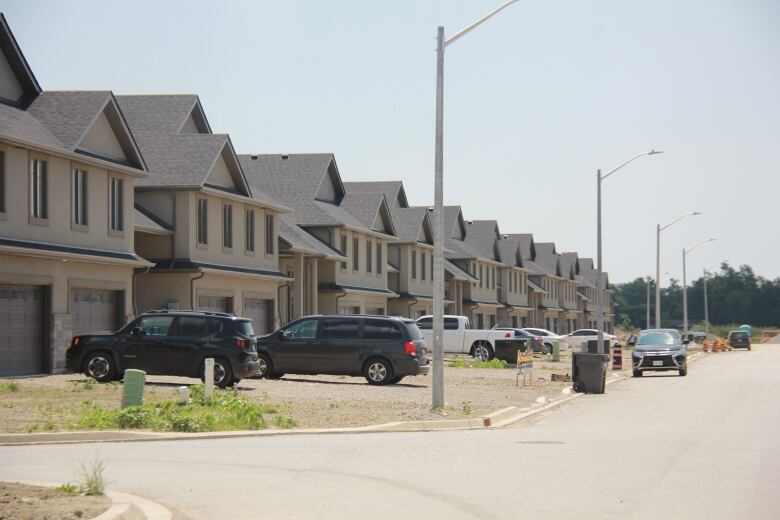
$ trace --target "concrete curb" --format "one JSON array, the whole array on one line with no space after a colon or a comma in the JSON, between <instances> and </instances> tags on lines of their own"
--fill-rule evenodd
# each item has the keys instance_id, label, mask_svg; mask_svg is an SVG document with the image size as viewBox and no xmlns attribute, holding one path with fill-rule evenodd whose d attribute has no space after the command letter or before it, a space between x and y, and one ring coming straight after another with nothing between
<instances>
[{"instance_id":1,"label":"concrete curb","mask_svg":"<svg viewBox=\"0 0 780 520\"><path fill-rule=\"evenodd\" d=\"M154 501L134 495L126 493L113 491L106 491L104 495L112 501L112 505L103 513L91 520L171 520L172 514L168 509ZM59 486L59 484L47 482L31 481L8 481L33 486L52 488Z\"/></svg>"},{"instance_id":2,"label":"concrete curb","mask_svg":"<svg viewBox=\"0 0 780 520\"><path fill-rule=\"evenodd\" d=\"M497 428L514 423L522 419L549 409L586 394L573 393L570 387L565 387L562 392L565 396L548 402L521 409L513 406L498 410L486 416L463 419L420 421L402 421L359 427L315 429L240 431L194 433L175 433L116 431L33 433L27 434L0 434L0 446L84 443L162 441L177 440L192 440L289 435L361 433L464 430L469 429ZM631 377L629 369L613 373L611 378L606 381L607 385ZM689 363L704 356L704 352L698 352L689 357Z\"/></svg>"}]
</instances>

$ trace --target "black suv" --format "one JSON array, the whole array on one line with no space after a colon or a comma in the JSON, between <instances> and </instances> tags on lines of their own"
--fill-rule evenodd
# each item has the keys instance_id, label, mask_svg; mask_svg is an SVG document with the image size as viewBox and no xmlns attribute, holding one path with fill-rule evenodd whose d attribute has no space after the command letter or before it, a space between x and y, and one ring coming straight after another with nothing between
<instances>
[{"instance_id":1,"label":"black suv","mask_svg":"<svg viewBox=\"0 0 780 520\"><path fill-rule=\"evenodd\" d=\"M258 338L257 343L261 376L276 380L286 373L364 376L370 384L378 385L393 384L410 375L427 375L432 367L426 355L426 346L421 333L414 321L407 319L383 316L343 315L304 317L267 336Z\"/></svg>"},{"instance_id":2,"label":"black suv","mask_svg":"<svg viewBox=\"0 0 780 520\"><path fill-rule=\"evenodd\" d=\"M745 331L738 331L730 331L728 335L728 343L730 347L735 348L746 348L747 350L751 350L751 342L750 335Z\"/></svg>"},{"instance_id":3,"label":"black suv","mask_svg":"<svg viewBox=\"0 0 780 520\"><path fill-rule=\"evenodd\" d=\"M101 333L75 336L66 354L66 367L102 382L121 379L126 369L140 369L152 374L203 378L204 359L214 358L214 383L223 388L258 373L259 365L256 349L256 341L250 320L230 314L194 311L162 311L146 311L117 332Z\"/></svg>"}]
</instances>

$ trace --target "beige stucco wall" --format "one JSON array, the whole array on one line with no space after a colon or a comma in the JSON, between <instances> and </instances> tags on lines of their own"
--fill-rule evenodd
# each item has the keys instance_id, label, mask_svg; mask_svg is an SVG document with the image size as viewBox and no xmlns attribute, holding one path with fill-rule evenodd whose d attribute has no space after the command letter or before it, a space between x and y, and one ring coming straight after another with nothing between
<instances>
[{"instance_id":1,"label":"beige stucco wall","mask_svg":"<svg viewBox=\"0 0 780 520\"><path fill-rule=\"evenodd\" d=\"M10 238L116 251L133 251L133 177L93 165L85 155L84 161L74 161L51 154L45 154L19 148L0 142L0 149L6 153L6 213L0 216L0 236ZM34 223L30 216L29 164L33 157L47 162L47 207L48 219ZM87 213L88 225L84 227L76 226L73 222L71 179L72 171L76 167L87 171ZM119 233L109 232L109 175L124 179L123 194L123 231Z\"/></svg>"},{"instance_id":2,"label":"beige stucco wall","mask_svg":"<svg viewBox=\"0 0 780 520\"><path fill-rule=\"evenodd\" d=\"M512 305L528 305L528 292L527 275L525 271L517 268L505 268L500 270L501 287L499 293L499 301L503 303L508 303ZM516 282L510 283L510 277L515 277Z\"/></svg>"},{"instance_id":3,"label":"beige stucco wall","mask_svg":"<svg viewBox=\"0 0 780 520\"><path fill-rule=\"evenodd\" d=\"M469 264L469 272L481 281L470 284L469 298L478 301L498 301L498 275L500 271L498 264L475 260L472 260ZM496 277L494 288L494 272Z\"/></svg>"},{"instance_id":4,"label":"beige stucco wall","mask_svg":"<svg viewBox=\"0 0 780 520\"><path fill-rule=\"evenodd\" d=\"M16 79L16 75L7 60L4 53L0 51L0 96L7 100L16 101L23 95L24 91L18 80Z\"/></svg>"},{"instance_id":5,"label":"beige stucco wall","mask_svg":"<svg viewBox=\"0 0 780 520\"><path fill-rule=\"evenodd\" d=\"M348 307L358 307L360 313L367 313L370 309L381 307L387 312L387 299L385 296L356 294L349 294L337 299L340 293L320 293L319 298L319 312L323 314L337 314L339 308Z\"/></svg>"},{"instance_id":6,"label":"beige stucco wall","mask_svg":"<svg viewBox=\"0 0 780 520\"><path fill-rule=\"evenodd\" d=\"M387 241L379 238L354 231L339 229L334 233L335 247L340 248L342 233L347 236L347 255L349 259L345 269L341 269L341 263L334 263L333 277L336 283L355 286L378 288L387 288L387 271L386 267L387 257ZM353 237L359 237L359 255L358 270L353 270ZM376 243L380 243L382 247L382 273L378 274L376 270ZM366 242L371 241L372 253L372 264L371 273L367 272L366 259ZM320 282L327 282L328 280L320 278Z\"/></svg>"},{"instance_id":7,"label":"beige stucco wall","mask_svg":"<svg viewBox=\"0 0 780 520\"><path fill-rule=\"evenodd\" d=\"M126 160L125 154L104 112L99 115L90 128L88 133L80 143L79 148L110 158L120 160Z\"/></svg>"},{"instance_id":8,"label":"beige stucco wall","mask_svg":"<svg viewBox=\"0 0 780 520\"><path fill-rule=\"evenodd\" d=\"M417 245L405 244L401 246L400 257L400 275L399 284L401 292L406 292L417 295L432 296L433 292L433 288L431 264L431 260L433 252L432 248ZM416 270L416 278L412 278L412 252L415 252ZM425 279L423 279L423 256L424 254L425 272Z\"/></svg>"},{"instance_id":9,"label":"beige stucco wall","mask_svg":"<svg viewBox=\"0 0 780 520\"><path fill-rule=\"evenodd\" d=\"M419 301L413 304L411 300L406 300L390 299L388 314L394 316L400 316L410 318L416 318L423 315L428 315L432 314L432 302L427 300Z\"/></svg>"}]
</instances>

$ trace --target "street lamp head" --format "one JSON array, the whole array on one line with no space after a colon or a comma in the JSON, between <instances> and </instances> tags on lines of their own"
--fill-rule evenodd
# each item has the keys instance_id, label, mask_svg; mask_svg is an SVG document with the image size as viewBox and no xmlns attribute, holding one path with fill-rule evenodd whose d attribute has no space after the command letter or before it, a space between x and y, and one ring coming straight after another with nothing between
<instances>
[{"instance_id":1,"label":"street lamp head","mask_svg":"<svg viewBox=\"0 0 780 520\"><path fill-rule=\"evenodd\" d=\"M663 151L651 149L647 154L648 155L652 155L664 153Z\"/></svg>"},{"instance_id":2,"label":"street lamp head","mask_svg":"<svg viewBox=\"0 0 780 520\"><path fill-rule=\"evenodd\" d=\"M691 215L695 216L700 215L704 214L703 213L698 211L694 211Z\"/></svg>"},{"instance_id":3,"label":"street lamp head","mask_svg":"<svg viewBox=\"0 0 780 520\"><path fill-rule=\"evenodd\" d=\"M710 242L718 240L715 238L710 238L708 241Z\"/></svg>"}]
</instances>

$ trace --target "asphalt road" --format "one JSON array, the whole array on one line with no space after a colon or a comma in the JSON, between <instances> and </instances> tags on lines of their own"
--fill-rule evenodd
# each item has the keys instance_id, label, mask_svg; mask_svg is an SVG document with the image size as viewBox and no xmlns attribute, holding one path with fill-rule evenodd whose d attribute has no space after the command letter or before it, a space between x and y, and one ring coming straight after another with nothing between
<instances>
[{"instance_id":1,"label":"asphalt road","mask_svg":"<svg viewBox=\"0 0 780 520\"><path fill-rule=\"evenodd\" d=\"M780 408L777 404L780 379L780 348L768 344L748 351L711 354L691 365L688 377L656 375L616 382L601 396L584 396L510 428L483 431L293 436L202 441L9 447L0 448L0 480L74 481L80 463L102 458L114 488L154 498L191 518L412 519L621 518L749 519L780 518Z\"/></svg>"}]
</instances>

